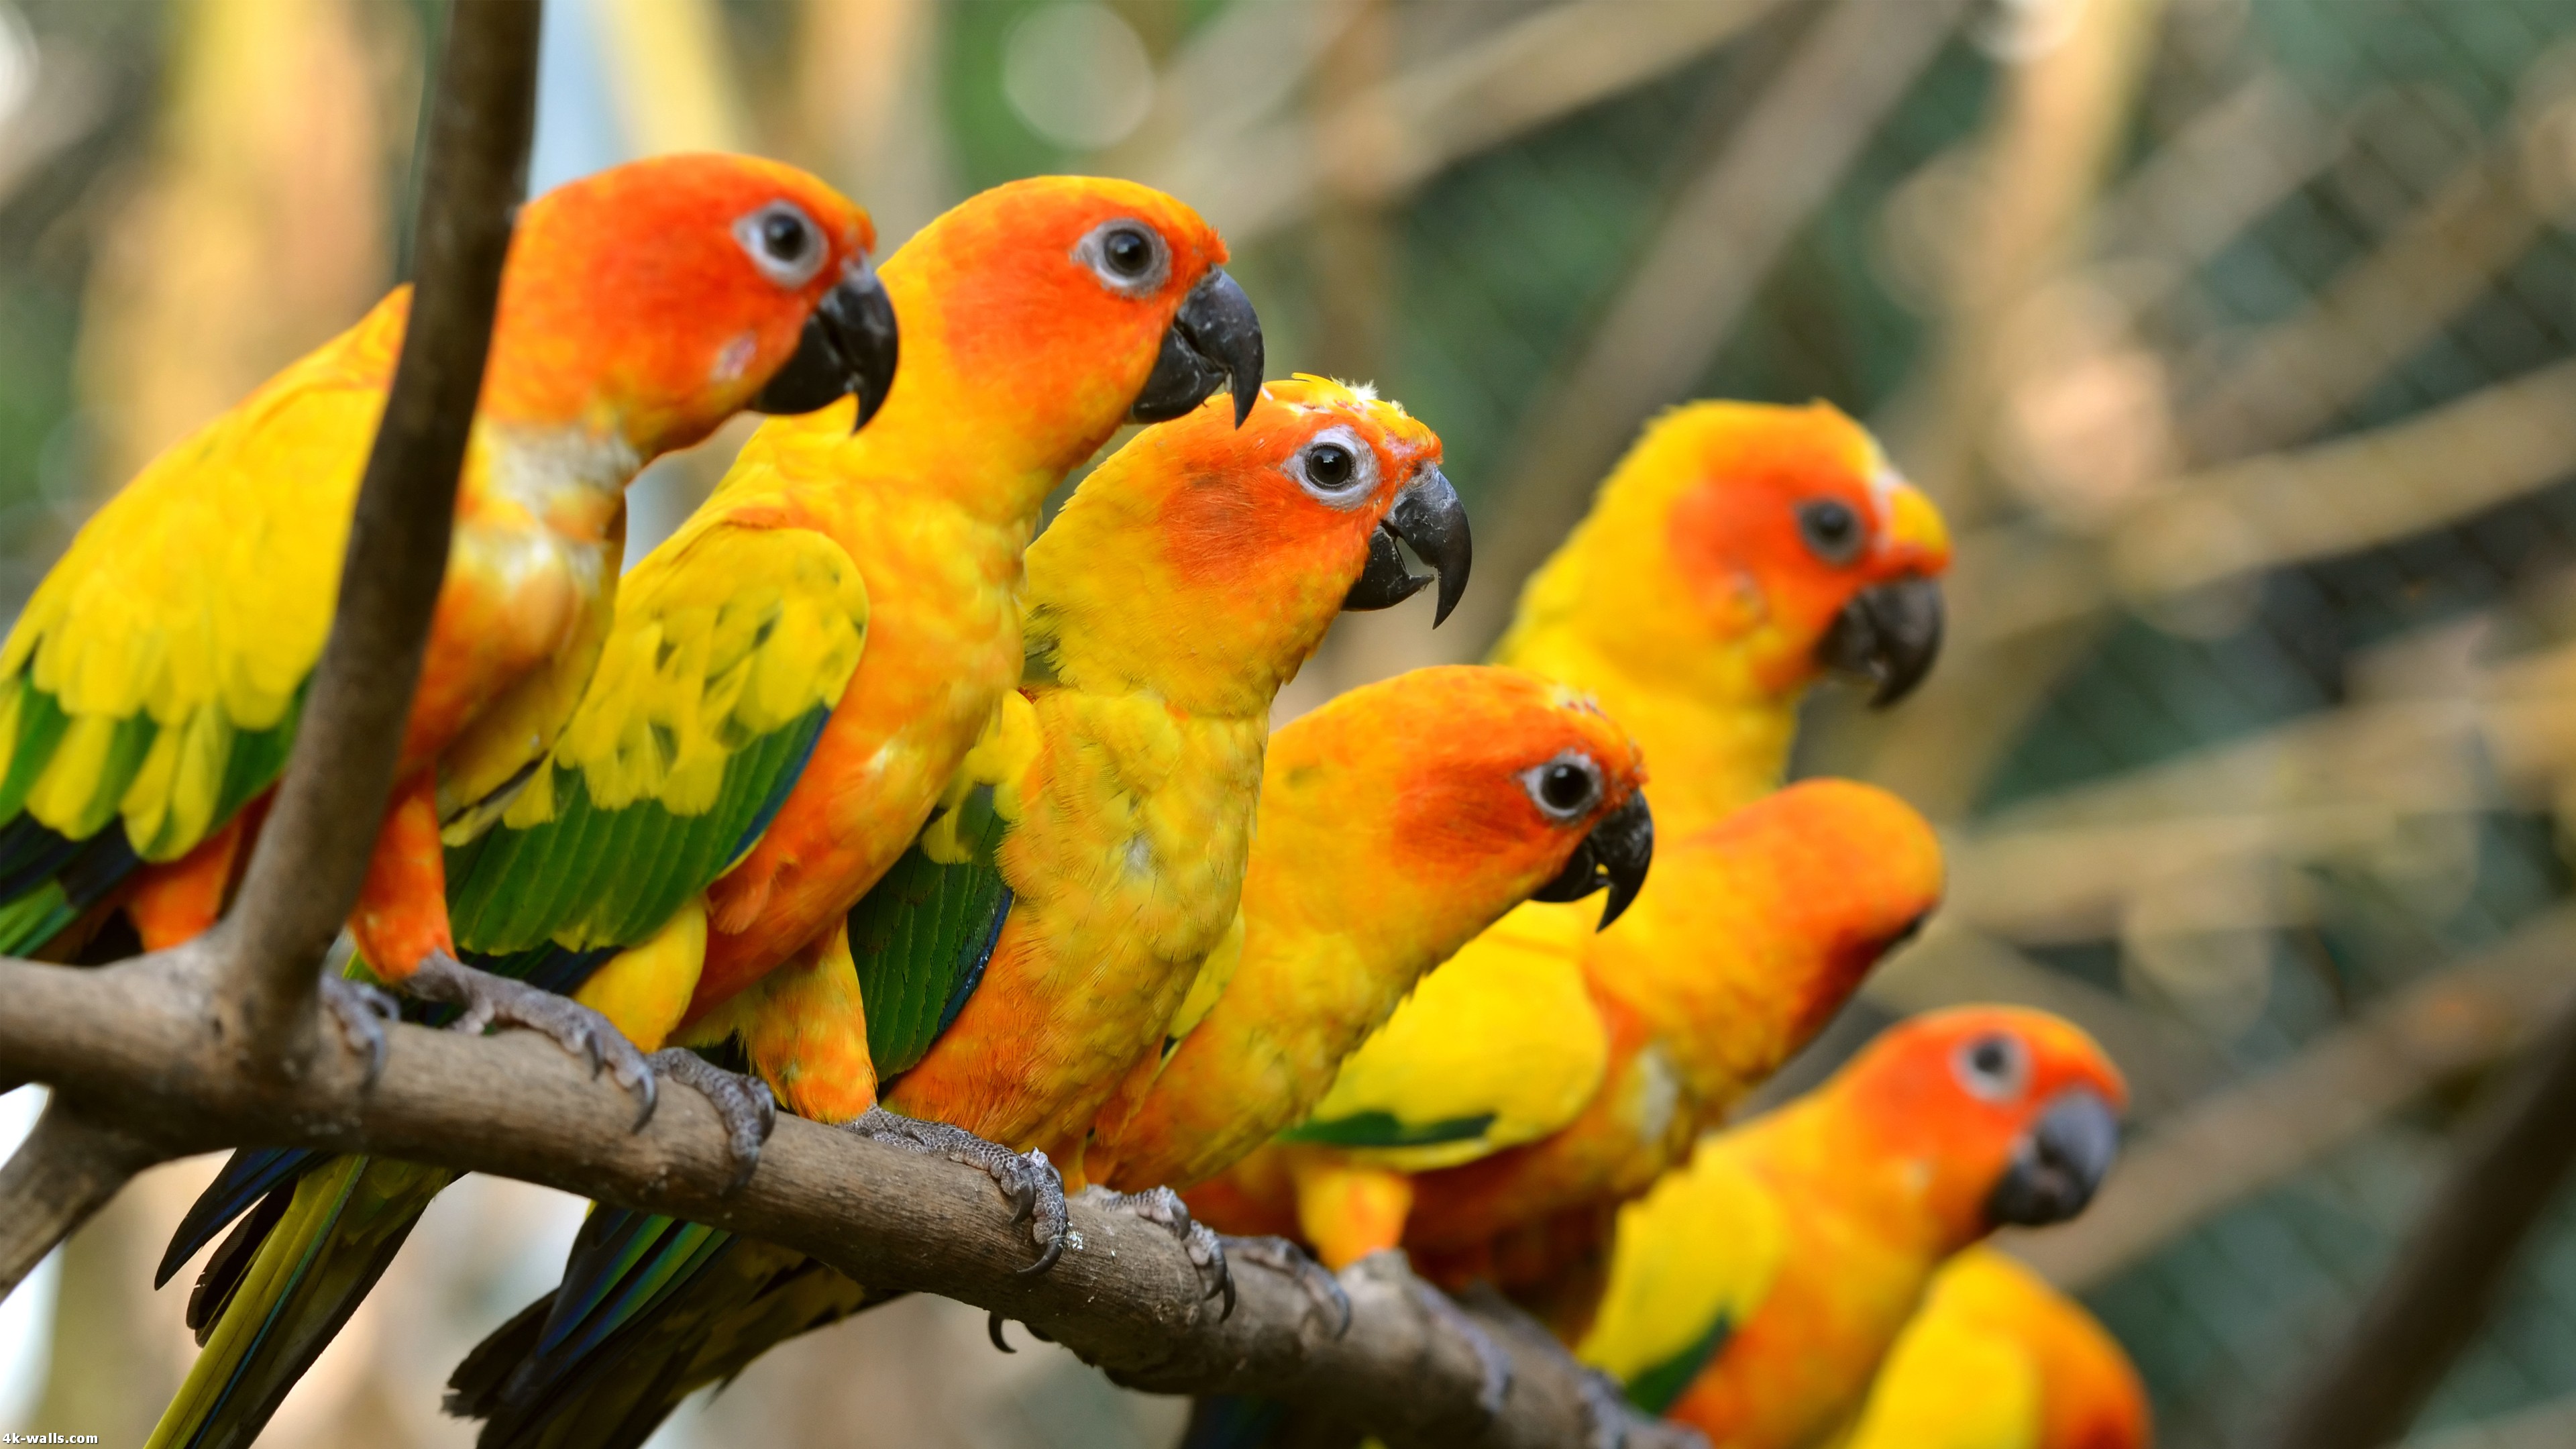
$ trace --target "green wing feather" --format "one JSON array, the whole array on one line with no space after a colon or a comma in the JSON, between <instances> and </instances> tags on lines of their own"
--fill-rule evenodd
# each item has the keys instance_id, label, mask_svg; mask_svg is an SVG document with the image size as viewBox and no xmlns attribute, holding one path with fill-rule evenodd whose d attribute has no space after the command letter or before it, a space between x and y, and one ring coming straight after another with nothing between
<instances>
[{"instance_id":1,"label":"green wing feather","mask_svg":"<svg viewBox=\"0 0 2576 1449\"><path fill-rule=\"evenodd\" d=\"M967 858L951 864L934 860L917 841L848 914L848 938L866 1007L868 1047L883 1090L893 1079L919 1062L955 1018L980 982L1013 900L995 857L1009 824L995 807L993 789L984 785L969 792L959 807L956 836Z\"/></svg>"}]
</instances>

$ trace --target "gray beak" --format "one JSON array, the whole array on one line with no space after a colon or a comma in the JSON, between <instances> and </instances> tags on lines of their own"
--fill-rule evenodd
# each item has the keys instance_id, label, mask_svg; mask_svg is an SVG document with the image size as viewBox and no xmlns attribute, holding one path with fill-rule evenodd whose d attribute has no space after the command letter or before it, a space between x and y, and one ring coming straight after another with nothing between
<instances>
[{"instance_id":1,"label":"gray beak","mask_svg":"<svg viewBox=\"0 0 2576 1449\"><path fill-rule=\"evenodd\" d=\"M1567 902L1581 899L1606 887L1609 896L1596 930L1607 929L1635 899L1646 880L1653 853L1653 823L1644 795L1640 791L1603 817L1576 848L1563 871L1531 895L1532 900Z\"/></svg>"},{"instance_id":2,"label":"gray beak","mask_svg":"<svg viewBox=\"0 0 2576 1449\"><path fill-rule=\"evenodd\" d=\"M1937 657L1943 635L1944 603L1938 581L1916 576L1874 586L1855 595L1836 616L1818 645L1816 655L1823 666L1874 681L1873 707L1885 708L1906 696L1925 678Z\"/></svg>"},{"instance_id":3,"label":"gray beak","mask_svg":"<svg viewBox=\"0 0 2576 1449\"><path fill-rule=\"evenodd\" d=\"M2120 1135L2119 1119L2107 1102L2089 1088L2072 1088L2055 1097L2031 1130L2016 1143L2013 1163L1989 1193L1986 1204L1987 1218L1994 1225L2040 1226L2065 1221L2079 1214L2089 1203L2116 1158Z\"/></svg>"},{"instance_id":4,"label":"gray beak","mask_svg":"<svg viewBox=\"0 0 2576 1449\"><path fill-rule=\"evenodd\" d=\"M1189 413L1221 388L1230 388L1234 400L1236 426L1240 427L1258 400L1263 379L1264 345L1258 316L1237 282L1221 269L1212 269L1185 298L1164 336L1155 367L1130 408L1130 419L1143 424L1168 421Z\"/></svg>"},{"instance_id":5,"label":"gray beak","mask_svg":"<svg viewBox=\"0 0 2576 1449\"><path fill-rule=\"evenodd\" d=\"M1434 577L1410 575L1398 541L1408 544L1434 571L1440 585L1434 625L1444 622L1464 593L1472 561L1472 544L1467 516L1452 484L1436 466L1425 465L1398 494L1372 538L1367 565L1342 602L1344 611L1368 611L1388 608L1404 601L1432 583Z\"/></svg>"},{"instance_id":6,"label":"gray beak","mask_svg":"<svg viewBox=\"0 0 2576 1449\"><path fill-rule=\"evenodd\" d=\"M825 294L805 323L797 349L749 404L752 410L768 414L802 414L830 405L846 394L859 397L855 428L863 427L881 408L897 375L900 337L891 300L873 270L860 261L846 267L841 281Z\"/></svg>"}]
</instances>

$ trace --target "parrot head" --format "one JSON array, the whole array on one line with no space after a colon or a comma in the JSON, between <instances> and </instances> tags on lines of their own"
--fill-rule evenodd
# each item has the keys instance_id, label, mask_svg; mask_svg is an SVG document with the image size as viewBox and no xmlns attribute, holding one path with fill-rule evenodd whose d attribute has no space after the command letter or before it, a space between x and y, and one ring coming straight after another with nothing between
<instances>
[{"instance_id":1,"label":"parrot head","mask_svg":"<svg viewBox=\"0 0 2576 1449\"><path fill-rule=\"evenodd\" d=\"M1240 286L1220 268L1227 250L1214 228L1174 197L1134 182L1092 177L1038 177L992 187L944 213L888 258L882 273L905 323L907 367L898 377L886 426L917 426L934 438L977 427L981 443L1010 443L1015 465L1057 477L1092 456L1122 421L1161 422L1185 416L1219 391L1230 397L1239 424L1259 397L1264 363L1260 322Z\"/></svg>"},{"instance_id":2,"label":"parrot head","mask_svg":"<svg viewBox=\"0 0 2576 1449\"><path fill-rule=\"evenodd\" d=\"M1881 959L1914 936L1942 898L1945 872L1940 839L1919 813L1890 791L1851 781L1818 778L1789 786L1735 811L1718 824L1666 840L1658 885L1621 929L1600 938L1586 963L1595 985L1657 1024L1681 1050L1678 1064L1713 1109L1723 1110L1776 1071L1830 1021Z\"/></svg>"},{"instance_id":3,"label":"parrot head","mask_svg":"<svg viewBox=\"0 0 2576 1449\"><path fill-rule=\"evenodd\" d=\"M1030 551L1032 657L1040 673L1074 681L1104 662L1133 678L1153 677L1166 697L1185 708L1242 712L1260 709L1315 649L1337 610L1391 606L1434 581L1408 572L1397 540L1410 544L1437 573L1443 618L1465 585L1470 561L1468 523L1456 493L1440 469L1441 440L1392 401L1326 379L1301 376L1267 385L1239 427L1229 396L1214 396L1184 417L1141 432L1088 476Z\"/></svg>"},{"instance_id":4,"label":"parrot head","mask_svg":"<svg viewBox=\"0 0 2576 1449\"><path fill-rule=\"evenodd\" d=\"M743 156L702 154L658 157L615 167L551 190L525 206L516 225L500 295L485 391L485 411L500 422L603 430L644 457L696 443L738 410L802 414L855 394L857 422L864 423L887 398L898 363L895 312L869 261L875 233L866 213L813 176L783 164Z\"/></svg>"},{"instance_id":5,"label":"parrot head","mask_svg":"<svg viewBox=\"0 0 2576 1449\"><path fill-rule=\"evenodd\" d=\"M1675 408L1652 423L1609 477L1575 543L1533 581L1523 621L1585 617L1595 645L1664 669L1717 669L1740 657L1751 678L1725 683L1775 696L1793 695L1826 672L1856 675L1872 684L1874 704L1890 705L1920 683L1936 657L1944 619L1938 580L1951 553L1945 525L1931 502L1896 473L1867 431L1834 407L1701 402Z\"/></svg>"},{"instance_id":6,"label":"parrot head","mask_svg":"<svg viewBox=\"0 0 2576 1449\"><path fill-rule=\"evenodd\" d=\"M1942 1246L1953 1251L2004 1225L2037 1226L2070 1220L2089 1203L2116 1156L2127 1089L2117 1068L2092 1038L2058 1016L2026 1008L1964 1007L1923 1014L1888 1029L1815 1095L1841 1102L1860 1139L1851 1144L1871 1162L1884 1162L1926 1213Z\"/></svg>"},{"instance_id":7,"label":"parrot head","mask_svg":"<svg viewBox=\"0 0 2576 1449\"><path fill-rule=\"evenodd\" d=\"M1285 884L1260 878L1289 873L1327 918L1409 937L1414 972L1430 968L1525 899L1575 900L1606 889L1603 926L1626 910L1644 884L1653 853L1653 827L1643 795L1644 761L1627 734L1576 691L1523 671L1486 665L1422 668L1347 692L1275 733L1266 762L1259 821L1263 835L1246 888L1248 918L1256 898Z\"/></svg>"}]
</instances>

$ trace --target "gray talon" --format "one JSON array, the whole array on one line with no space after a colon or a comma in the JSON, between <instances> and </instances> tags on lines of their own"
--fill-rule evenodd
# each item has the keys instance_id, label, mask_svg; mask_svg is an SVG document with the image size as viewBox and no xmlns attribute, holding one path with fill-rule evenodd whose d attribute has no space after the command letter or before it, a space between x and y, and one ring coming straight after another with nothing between
<instances>
[{"instance_id":1,"label":"gray talon","mask_svg":"<svg viewBox=\"0 0 2576 1449\"><path fill-rule=\"evenodd\" d=\"M642 1053L600 1013L569 998L463 964L434 950L402 985L416 998L462 1007L463 1013L450 1029L475 1035L492 1026L519 1027L543 1033L563 1048L589 1059L594 1077L604 1064L618 1084L637 1094L640 1109L633 1128L640 1130L652 1117L658 1097L655 1078Z\"/></svg>"},{"instance_id":2,"label":"gray talon","mask_svg":"<svg viewBox=\"0 0 2576 1449\"><path fill-rule=\"evenodd\" d=\"M389 1048L385 1025L399 1020L400 1009L397 998L375 985L338 976L324 976L321 981L320 1003L332 1017L350 1046L364 1052L368 1060L361 1088L372 1088L381 1075Z\"/></svg>"},{"instance_id":3,"label":"gray talon","mask_svg":"<svg viewBox=\"0 0 2576 1449\"><path fill-rule=\"evenodd\" d=\"M1014 1207L1014 1222L1030 1223L1033 1237L1041 1250L1037 1260L1016 1272L1019 1277L1035 1277L1051 1269L1068 1246L1069 1221L1061 1178L1041 1150L1022 1155L947 1123L906 1117L877 1106L841 1126L874 1140L975 1167L989 1175Z\"/></svg>"},{"instance_id":4,"label":"gray talon","mask_svg":"<svg viewBox=\"0 0 2576 1449\"><path fill-rule=\"evenodd\" d=\"M651 1074L690 1086L709 1101L726 1128L729 1154L735 1168L723 1192L729 1196L747 1183L755 1172L762 1146L775 1127L775 1100L764 1082L720 1068L685 1048L667 1048L644 1058Z\"/></svg>"},{"instance_id":5,"label":"gray talon","mask_svg":"<svg viewBox=\"0 0 2576 1449\"><path fill-rule=\"evenodd\" d=\"M1096 1184L1085 1188L1077 1197L1106 1210L1122 1211L1167 1230L1181 1243L1202 1285L1201 1299L1223 1298L1220 1321L1230 1317L1237 1299L1222 1237L1194 1221L1181 1197L1170 1188L1159 1186L1135 1193L1119 1194Z\"/></svg>"},{"instance_id":6,"label":"gray talon","mask_svg":"<svg viewBox=\"0 0 2576 1449\"><path fill-rule=\"evenodd\" d=\"M996 1349L1005 1354L1015 1354L1016 1350L1007 1343L1004 1334L1005 1317L997 1311L990 1311L988 1315L988 1337Z\"/></svg>"},{"instance_id":7,"label":"gray talon","mask_svg":"<svg viewBox=\"0 0 2576 1449\"><path fill-rule=\"evenodd\" d=\"M1228 1237L1223 1240L1231 1257L1262 1266L1293 1279L1306 1294L1312 1306L1324 1317L1335 1340L1347 1334L1353 1314L1349 1298L1338 1279L1296 1244L1280 1236L1255 1237Z\"/></svg>"}]
</instances>

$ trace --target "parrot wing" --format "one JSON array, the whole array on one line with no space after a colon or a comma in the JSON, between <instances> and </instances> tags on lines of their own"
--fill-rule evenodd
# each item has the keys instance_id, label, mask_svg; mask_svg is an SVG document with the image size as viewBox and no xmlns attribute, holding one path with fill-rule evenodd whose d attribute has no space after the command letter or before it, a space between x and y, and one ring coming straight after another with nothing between
<instances>
[{"instance_id":1,"label":"parrot wing","mask_svg":"<svg viewBox=\"0 0 2576 1449\"><path fill-rule=\"evenodd\" d=\"M1382 1029L1345 1062L1331 1089L1305 1123L1282 1134L1285 1139L1368 1151L1388 1165L1412 1172L1451 1166L1545 1136L1573 1120L1597 1090L1608 1067L1609 1033L1585 986L1576 951L1591 928L1580 907L1524 905L1428 975Z\"/></svg>"},{"instance_id":2,"label":"parrot wing","mask_svg":"<svg viewBox=\"0 0 2576 1449\"><path fill-rule=\"evenodd\" d=\"M980 984L1014 900L996 855L1007 828L990 785L978 785L950 812L937 820L848 913L848 942L865 1006L867 1044L882 1095L899 1075L918 1063L957 1017Z\"/></svg>"},{"instance_id":3,"label":"parrot wing","mask_svg":"<svg viewBox=\"0 0 2576 1449\"><path fill-rule=\"evenodd\" d=\"M307 684L328 630L359 472L379 414L397 332L369 322L283 373L233 411L161 455L92 518L36 590L0 648L0 953L23 954L51 937L140 866L181 857L273 784L283 770Z\"/></svg>"},{"instance_id":4,"label":"parrot wing","mask_svg":"<svg viewBox=\"0 0 2576 1449\"><path fill-rule=\"evenodd\" d=\"M1781 1271L1788 1225L1782 1200L1726 1153L1705 1144L1685 1169L1667 1176L1647 1197L1620 1210L1611 1273L1597 1315L1577 1350L1577 1357L1620 1378L1631 1401L1648 1413L1661 1414L1671 1407L1722 1352L1733 1333L1758 1310Z\"/></svg>"},{"instance_id":5,"label":"parrot wing","mask_svg":"<svg viewBox=\"0 0 2576 1449\"><path fill-rule=\"evenodd\" d=\"M793 786L860 659L869 615L864 579L846 551L821 532L784 524L770 509L704 513L628 575L595 676L550 754L507 787L461 808L449 826L449 903L456 939L476 963L562 990L578 984L587 966L649 936L757 842ZM498 804L498 823L469 839L475 825ZM567 970L546 963L562 955L581 958Z\"/></svg>"},{"instance_id":6,"label":"parrot wing","mask_svg":"<svg viewBox=\"0 0 2576 1449\"><path fill-rule=\"evenodd\" d=\"M2007 1337L1978 1324L1922 1311L1911 1321L1890 1352L1844 1445L1851 1449L2040 1449L2044 1422L2040 1373L2030 1356Z\"/></svg>"}]
</instances>

